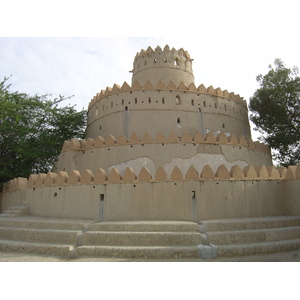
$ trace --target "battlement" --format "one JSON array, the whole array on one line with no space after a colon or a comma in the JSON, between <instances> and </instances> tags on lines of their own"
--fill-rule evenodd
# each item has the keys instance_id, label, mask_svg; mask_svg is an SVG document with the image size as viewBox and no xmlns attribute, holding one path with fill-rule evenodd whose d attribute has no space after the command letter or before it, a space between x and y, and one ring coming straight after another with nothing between
<instances>
[{"instance_id":1,"label":"battlement","mask_svg":"<svg viewBox=\"0 0 300 300\"><path fill-rule=\"evenodd\" d=\"M95 148L130 145L159 144L173 144L177 143L186 144L220 144L238 146L245 147L251 150L259 151L270 154L270 147L267 145L258 141L248 140L248 142L242 134L238 139L234 133L227 137L224 132L219 133L216 138L212 132L210 132L204 137L198 130L193 137L186 131L180 138L173 131L167 139L160 131L155 137L151 137L147 131L141 139L134 132L128 140L123 134L117 138L112 135L108 135L106 138L99 136L95 139L89 138L86 140L71 139L70 141L65 141L62 148L62 152L73 151L83 151Z\"/></svg>"},{"instance_id":2,"label":"battlement","mask_svg":"<svg viewBox=\"0 0 300 300\"><path fill-rule=\"evenodd\" d=\"M171 50L167 44L163 51L158 45L154 50L150 47L146 50L142 49L136 56L134 60L132 74L132 84L138 81L143 85L149 80L155 84L159 81L161 81L165 84L172 80L176 85L183 81L187 85L194 82L194 77L192 67L192 60L188 52L181 49L177 50L173 48Z\"/></svg>"},{"instance_id":3,"label":"battlement","mask_svg":"<svg viewBox=\"0 0 300 300\"><path fill-rule=\"evenodd\" d=\"M29 179L23 178L16 178L7 183L3 192L8 192L33 188L55 186L73 185L94 184L112 184L116 183L120 184L149 182L176 181L199 181L215 180L217 181L224 180L291 180L300 179L300 165L277 169L273 166L267 167L263 165L255 168L251 165L247 166L242 169L236 164L229 171L224 165L220 165L215 173L207 163L200 174L192 164L184 175L177 166L174 167L169 177L167 177L167 173L161 166L157 169L153 178L146 167L142 168L139 174L135 174L132 168L128 167L122 176L116 168L112 168L108 175L101 167L94 175L91 170L86 169L81 173L75 169L69 173L61 171L57 173L48 172L47 174L35 174L30 175Z\"/></svg>"},{"instance_id":4,"label":"battlement","mask_svg":"<svg viewBox=\"0 0 300 300\"><path fill-rule=\"evenodd\" d=\"M143 86L137 81L131 86L125 81L122 86L117 85L119 84L114 84L113 87L108 87L104 90L101 90L101 92L96 94L90 102L88 108L89 110L100 100L115 94L126 92L143 91L147 90L162 91L176 91L189 92L197 94L206 94L211 96L224 98L244 105L247 109L247 104L246 100L238 94L234 94L234 92L228 92L227 90L223 90L219 87L215 89L212 85L207 88L202 84L196 87L194 83L191 83L187 86L181 81L177 87L173 81L171 81L166 85L159 80L155 86L149 79Z\"/></svg>"},{"instance_id":5,"label":"battlement","mask_svg":"<svg viewBox=\"0 0 300 300\"><path fill-rule=\"evenodd\" d=\"M186 52L183 48L181 48L179 50L173 49L175 48L170 49L169 45L166 45L162 51L162 48L159 46L157 46L154 51L150 46L147 49L147 50L142 49L141 51L136 53L135 59L145 56L151 56L155 53L159 55L163 55L166 53L171 53L175 56L185 56L186 58L191 60L191 58L187 50Z\"/></svg>"}]
</instances>

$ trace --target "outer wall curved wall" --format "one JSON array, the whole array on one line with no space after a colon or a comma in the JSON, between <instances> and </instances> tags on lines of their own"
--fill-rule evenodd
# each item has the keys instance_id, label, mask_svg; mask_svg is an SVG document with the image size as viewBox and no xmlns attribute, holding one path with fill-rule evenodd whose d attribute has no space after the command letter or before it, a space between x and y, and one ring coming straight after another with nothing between
<instances>
[{"instance_id":1,"label":"outer wall curved wall","mask_svg":"<svg viewBox=\"0 0 300 300\"><path fill-rule=\"evenodd\" d=\"M299 179L287 181L283 180L251 180L175 181L135 183L120 184L116 183L95 185L91 184L83 184L60 186L28 188L24 191L7 192L3 194L3 210L17 202L28 205L30 209L30 214L49 217L75 218L84 219L99 220L101 194L104 202L104 221L123 220L180 220L199 221L217 218L236 218L283 215L288 213L293 214L299 214L299 199L295 193L290 193L289 189L295 190L299 185ZM192 205L195 199L197 205Z\"/></svg>"},{"instance_id":2,"label":"outer wall curved wall","mask_svg":"<svg viewBox=\"0 0 300 300\"><path fill-rule=\"evenodd\" d=\"M222 144L207 144L181 143L177 143L128 145L116 146L107 146L99 148L93 148L83 151L69 151L61 153L54 170L55 172L62 171L70 172L76 170L82 172L86 169L91 170L94 174L100 167L107 172L113 167L116 167L122 174L128 166L132 168L137 175L143 166L148 168L153 177L159 166L163 167L165 170L171 172L175 165L179 167L184 175L190 166L194 165L200 175L203 168L209 161L212 169L216 171L218 166L223 164L230 170L233 164L238 164L242 169L247 165L259 166L262 165L271 166L272 162L270 154L261 151L251 150L244 146L238 146Z\"/></svg>"},{"instance_id":3,"label":"outer wall curved wall","mask_svg":"<svg viewBox=\"0 0 300 300\"><path fill-rule=\"evenodd\" d=\"M217 132L224 132L233 133L237 136L243 135L247 139L251 139L247 108L244 104L226 98L203 94L185 91L160 91L147 90L143 91L134 91L122 92L110 95L100 100L90 107L88 114L87 137L95 138L99 136L107 137L110 133L116 137L124 134L128 139L133 132L142 137L147 132L152 136L156 136L157 132L162 132L167 138L173 130L179 137L187 130L192 136L196 130L202 132L204 136L208 131Z\"/></svg>"}]
</instances>

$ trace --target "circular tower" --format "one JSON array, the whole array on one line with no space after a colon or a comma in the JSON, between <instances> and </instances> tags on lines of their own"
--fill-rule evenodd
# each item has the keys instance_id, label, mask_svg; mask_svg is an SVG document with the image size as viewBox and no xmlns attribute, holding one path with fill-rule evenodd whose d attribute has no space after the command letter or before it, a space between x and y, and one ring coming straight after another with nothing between
<instances>
[{"instance_id":1,"label":"circular tower","mask_svg":"<svg viewBox=\"0 0 300 300\"><path fill-rule=\"evenodd\" d=\"M131 87L125 82L121 87L116 84L111 88L107 87L94 97L89 106L87 128L87 138L96 138L100 136L106 137L111 134L116 137L123 135L128 139L134 133L141 137L147 132L154 138L160 132L167 138L173 132L180 138L186 130L193 137L198 130L204 137L209 131L217 135L222 131L228 136L232 134L239 136L243 135L247 139L251 139L247 105L245 100L237 95L223 91L219 88L215 89L211 86L206 89L202 84L197 88L194 83L194 78L192 68L192 60L188 52L182 49L176 50L166 45L163 51L158 45L154 50L150 47L146 50L142 50L135 56Z\"/></svg>"},{"instance_id":2,"label":"circular tower","mask_svg":"<svg viewBox=\"0 0 300 300\"><path fill-rule=\"evenodd\" d=\"M148 80L155 85L160 81L167 86L171 80L177 87L181 81L187 86L194 82L194 77L192 69L192 60L188 52L182 49L176 50L172 47L171 51L168 45L166 45L163 50L158 46L153 50L150 46L146 51L143 50L136 55L133 66L132 86L137 81L143 86Z\"/></svg>"},{"instance_id":3,"label":"circular tower","mask_svg":"<svg viewBox=\"0 0 300 300\"><path fill-rule=\"evenodd\" d=\"M154 177L157 168L162 167L169 176L176 165L184 175L192 164L200 175L205 164L209 164L215 173L220 165L225 165L228 169L237 164L242 168L249 164L255 166L272 164L269 148L252 141L249 123L247 103L241 96L211 86L207 88L202 84L196 87L192 70L192 61L187 52L182 49L178 50L165 46L163 51L158 45L154 50L150 47L146 50L141 50L134 59L132 86L125 82L120 86L116 84L103 90L94 97L89 104L86 137L86 141L70 141L56 166L57 170L67 171L78 170L83 172L85 167L95 173L99 167L109 173L114 166L122 175L129 166L137 175L145 166Z\"/></svg>"}]
</instances>

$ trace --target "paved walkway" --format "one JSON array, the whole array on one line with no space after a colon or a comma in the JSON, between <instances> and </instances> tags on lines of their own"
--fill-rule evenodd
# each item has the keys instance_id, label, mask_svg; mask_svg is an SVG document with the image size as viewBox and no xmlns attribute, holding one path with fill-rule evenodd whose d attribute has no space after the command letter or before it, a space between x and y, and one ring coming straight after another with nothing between
<instances>
[{"instance_id":1,"label":"paved walkway","mask_svg":"<svg viewBox=\"0 0 300 300\"><path fill-rule=\"evenodd\" d=\"M300 249L298 250L280 253L247 256L219 258L203 260L204 259L167 259L163 260L131 259L104 258L94 257L86 257L74 258L70 259L52 256L46 256L42 255L21 253L13 252L0 252L0 262L300 262Z\"/></svg>"}]
</instances>

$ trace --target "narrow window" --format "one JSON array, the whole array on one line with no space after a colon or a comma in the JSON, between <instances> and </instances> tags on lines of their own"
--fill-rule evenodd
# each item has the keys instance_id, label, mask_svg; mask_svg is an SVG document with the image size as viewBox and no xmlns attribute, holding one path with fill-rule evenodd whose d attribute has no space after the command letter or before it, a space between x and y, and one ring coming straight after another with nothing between
<instances>
[{"instance_id":1,"label":"narrow window","mask_svg":"<svg viewBox=\"0 0 300 300\"><path fill-rule=\"evenodd\" d=\"M191 105L194 106L194 100L192 98L191 103Z\"/></svg>"},{"instance_id":2,"label":"narrow window","mask_svg":"<svg viewBox=\"0 0 300 300\"><path fill-rule=\"evenodd\" d=\"M122 105L124 105L124 99L122 99Z\"/></svg>"},{"instance_id":3,"label":"narrow window","mask_svg":"<svg viewBox=\"0 0 300 300\"><path fill-rule=\"evenodd\" d=\"M181 105L181 100L179 95L177 95L176 98L176 105Z\"/></svg>"},{"instance_id":4,"label":"narrow window","mask_svg":"<svg viewBox=\"0 0 300 300\"><path fill-rule=\"evenodd\" d=\"M223 128L225 128L225 124L223 122L222 127Z\"/></svg>"},{"instance_id":5,"label":"narrow window","mask_svg":"<svg viewBox=\"0 0 300 300\"><path fill-rule=\"evenodd\" d=\"M175 65L178 66L179 66L179 59L177 57L175 60Z\"/></svg>"},{"instance_id":6,"label":"narrow window","mask_svg":"<svg viewBox=\"0 0 300 300\"><path fill-rule=\"evenodd\" d=\"M111 102L111 108L113 108L113 102Z\"/></svg>"},{"instance_id":7,"label":"narrow window","mask_svg":"<svg viewBox=\"0 0 300 300\"><path fill-rule=\"evenodd\" d=\"M167 59L164 59L165 64L167 61Z\"/></svg>"},{"instance_id":8,"label":"narrow window","mask_svg":"<svg viewBox=\"0 0 300 300\"><path fill-rule=\"evenodd\" d=\"M148 103L151 103L151 97L148 97Z\"/></svg>"},{"instance_id":9,"label":"narrow window","mask_svg":"<svg viewBox=\"0 0 300 300\"><path fill-rule=\"evenodd\" d=\"M98 107L96 107L96 112L95 114L97 117L98 113Z\"/></svg>"},{"instance_id":10,"label":"narrow window","mask_svg":"<svg viewBox=\"0 0 300 300\"><path fill-rule=\"evenodd\" d=\"M206 101L203 101L203 106L206 107Z\"/></svg>"},{"instance_id":11,"label":"narrow window","mask_svg":"<svg viewBox=\"0 0 300 300\"><path fill-rule=\"evenodd\" d=\"M104 221L104 194L100 194L100 198L99 211L99 221L102 221L100 222Z\"/></svg>"},{"instance_id":12,"label":"narrow window","mask_svg":"<svg viewBox=\"0 0 300 300\"><path fill-rule=\"evenodd\" d=\"M137 98L135 98L135 104L137 104Z\"/></svg>"},{"instance_id":13,"label":"narrow window","mask_svg":"<svg viewBox=\"0 0 300 300\"><path fill-rule=\"evenodd\" d=\"M162 104L164 104L164 97L162 97Z\"/></svg>"},{"instance_id":14,"label":"narrow window","mask_svg":"<svg viewBox=\"0 0 300 300\"><path fill-rule=\"evenodd\" d=\"M99 129L102 130L102 126L100 124Z\"/></svg>"},{"instance_id":15,"label":"narrow window","mask_svg":"<svg viewBox=\"0 0 300 300\"><path fill-rule=\"evenodd\" d=\"M144 64L147 65L147 61L146 60Z\"/></svg>"},{"instance_id":16,"label":"narrow window","mask_svg":"<svg viewBox=\"0 0 300 300\"><path fill-rule=\"evenodd\" d=\"M227 106L225 104L224 107L225 111L227 111Z\"/></svg>"},{"instance_id":17,"label":"narrow window","mask_svg":"<svg viewBox=\"0 0 300 300\"><path fill-rule=\"evenodd\" d=\"M177 124L181 123L180 118L177 119Z\"/></svg>"},{"instance_id":18,"label":"narrow window","mask_svg":"<svg viewBox=\"0 0 300 300\"><path fill-rule=\"evenodd\" d=\"M126 105L125 110L128 111L128 106L127 107Z\"/></svg>"}]
</instances>

